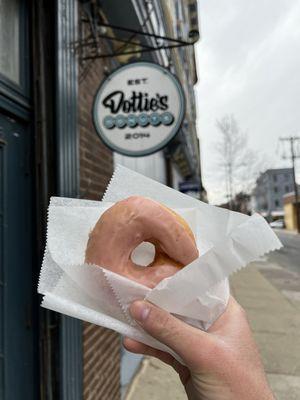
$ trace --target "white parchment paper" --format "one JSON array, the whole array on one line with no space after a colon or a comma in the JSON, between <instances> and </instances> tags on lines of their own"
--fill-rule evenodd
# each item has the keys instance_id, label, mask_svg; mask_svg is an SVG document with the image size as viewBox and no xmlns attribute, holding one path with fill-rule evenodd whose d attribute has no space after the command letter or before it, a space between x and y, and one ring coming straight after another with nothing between
<instances>
[{"instance_id":1,"label":"white parchment paper","mask_svg":"<svg viewBox=\"0 0 300 400\"><path fill-rule=\"evenodd\" d=\"M135 299L146 299L174 314L188 323L202 329L207 329L225 309L229 295L228 275L245 266L270 251L281 247L281 243L263 218L256 214L251 217L207 204L185 195L124 167L118 166L101 202L52 197L49 208L47 241L38 289L43 296L42 306L58 312L112 329L122 334L160 349L173 352L141 330L128 314L128 307ZM89 233L103 212L116 202L132 195L139 195L151 198L164 204L183 216L195 234L200 257L173 276L162 281L152 290L106 269L102 266L84 264L85 251ZM150 256L142 246L137 251L140 258L145 259Z\"/></svg>"}]
</instances>

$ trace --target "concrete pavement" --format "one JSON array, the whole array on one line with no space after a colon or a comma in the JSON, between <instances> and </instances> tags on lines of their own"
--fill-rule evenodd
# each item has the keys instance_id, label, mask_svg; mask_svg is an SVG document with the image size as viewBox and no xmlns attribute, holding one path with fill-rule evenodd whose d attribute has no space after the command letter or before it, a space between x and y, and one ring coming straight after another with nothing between
<instances>
[{"instance_id":1,"label":"concrete pavement","mask_svg":"<svg viewBox=\"0 0 300 400\"><path fill-rule=\"evenodd\" d=\"M269 254L267 258L271 263L275 263L286 269L293 271L300 274L300 235L293 231L281 230L275 230L275 231L284 246L283 248L278 251L273 252Z\"/></svg>"},{"instance_id":2,"label":"concrete pavement","mask_svg":"<svg viewBox=\"0 0 300 400\"><path fill-rule=\"evenodd\" d=\"M289 271L274 263L268 261L253 264L232 276L231 283L232 293L246 310L256 340L259 348L270 384L278 400L296 400L300 398L300 275L293 271ZM185 393L179 382L176 373L169 367L156 360L147 358L133 382L125 400L178 400L186 399Z\"/></svg>"},{"instance_id":3,"label":"concrete pavement","mask_svg":"<svg viewBox=\"0 0 300 400\"><path fill-rule=\"evenodd\" d=\"M185 400L187 399L184 388L181 384L177 374L173 369L155 358L145 357L140 370L133 381L125 400Z\"/></svg>"},{"instance_id":4,"label":"concrete pavement","mask_svg":"<svg viewBox=\"0 0 300 400\"><path fill-rule=\"evenodd\" d=\"M291 301L277 285L277 288L269 277L280 274L283 276L285 271L278 265L267 263L257 263L233 276L231 284L233 294L247 312L250 324L260 351L270 384L278 400L295 400L300 398L300 308L300 304L297 300ZM293 289L294 294L299 292ZM297 289L300 291L300 285Z\"/></svg>"}]
</instances>

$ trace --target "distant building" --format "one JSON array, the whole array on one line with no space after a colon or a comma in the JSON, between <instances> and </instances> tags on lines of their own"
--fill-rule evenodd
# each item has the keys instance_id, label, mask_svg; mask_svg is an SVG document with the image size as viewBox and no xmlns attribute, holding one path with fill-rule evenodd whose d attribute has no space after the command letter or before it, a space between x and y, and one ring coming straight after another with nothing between
<instances>
[{"instance_id":1,"label":"distant building","mask_svg":"<svg viewBox=\"0 0 300 400\"><path fill-rule=\"evenodd\" d=\"M293 190L293 172L292 168L282 168L278 169L269 169L260 175L256 182L256 185L253 191L252 198L253 209L269 220L272 220L284 216L283 203L283 196Z\"/></svg>"},{"instance_id":2,"label":"distant building","mask_svg":"<svg viewBox=\"0 0 300 400\"><path fill-rule=\"evenodd\" d=\"M230 209L230 210L239 212L250 215L251 213L251 197L249 194L242 192L238 192L230 202L222 203L224 204L219 205L220 207Z\"/></svg>"},{"instance_id":3,"label":"distant building","mask_svg":"<svg viewBox=\"0 0 300 400\"><path fill-rule=\"evenodd\" d=\"M291 230L297 230L298 226L297 211L299 212L300 208L300 203L298 199L298 203L297 205L296 198L294 190L293 192L288 193L283 196L284 208L284 217L285 225L286 229ZM299 190L300 188L298 184Z\"/></svg>"}]
</instances>

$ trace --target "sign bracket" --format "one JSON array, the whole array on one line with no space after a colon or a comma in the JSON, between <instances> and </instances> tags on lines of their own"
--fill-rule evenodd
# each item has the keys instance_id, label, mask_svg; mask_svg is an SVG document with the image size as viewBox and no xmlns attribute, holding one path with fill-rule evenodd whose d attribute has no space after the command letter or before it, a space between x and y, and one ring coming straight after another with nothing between
<instances>
[{"instance_id":1,"label":"sign bracket","mask_svg":"<svg viewBox=\"0 0 300 400\"><path fill-rule=\"evenodd\" d=\"M77 51L84 50L80 52L80 61L85 61L97 59L109 58L127 55L131 55L143 53L147 53L167 49L177 48L189 46L193 46L199 37L199 31L189 31L189 40L184 40L167 36L160 35L122 26L106 23L97 18L96 21L91 18L82 17L81 21L85 26L85 24L89 25L91 33L86 37L82 37L73 44ZM103 53L100 47L100 39L105 39L109 41L122 43L123 45L113 51L114 46L109 46L112 50L107 52ZM156 46L150 45L142 42L139 38L150 38L155 39ZM127 38L117 36L120 33L125 34L130 34Z\"/></svg>"}]
</instances>

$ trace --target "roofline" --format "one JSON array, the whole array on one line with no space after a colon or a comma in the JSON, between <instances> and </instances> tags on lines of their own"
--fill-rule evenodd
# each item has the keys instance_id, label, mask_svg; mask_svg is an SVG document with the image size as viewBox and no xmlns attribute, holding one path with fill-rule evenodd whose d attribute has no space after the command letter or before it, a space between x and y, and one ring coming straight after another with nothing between
<instances>
[{"instance_id":1,"label":"roofline","mask_svg":"<svg viewBox=\"0 0 300 400\"><path fill-rule=\"evenodd\" d=\"M285 168L280 168L268 169L261 174L264 174L268 172L275 172L284 171L288 172L287 171L291 172L294 169L292 168L289 167Z\"/></svg>"}]
</instances>

